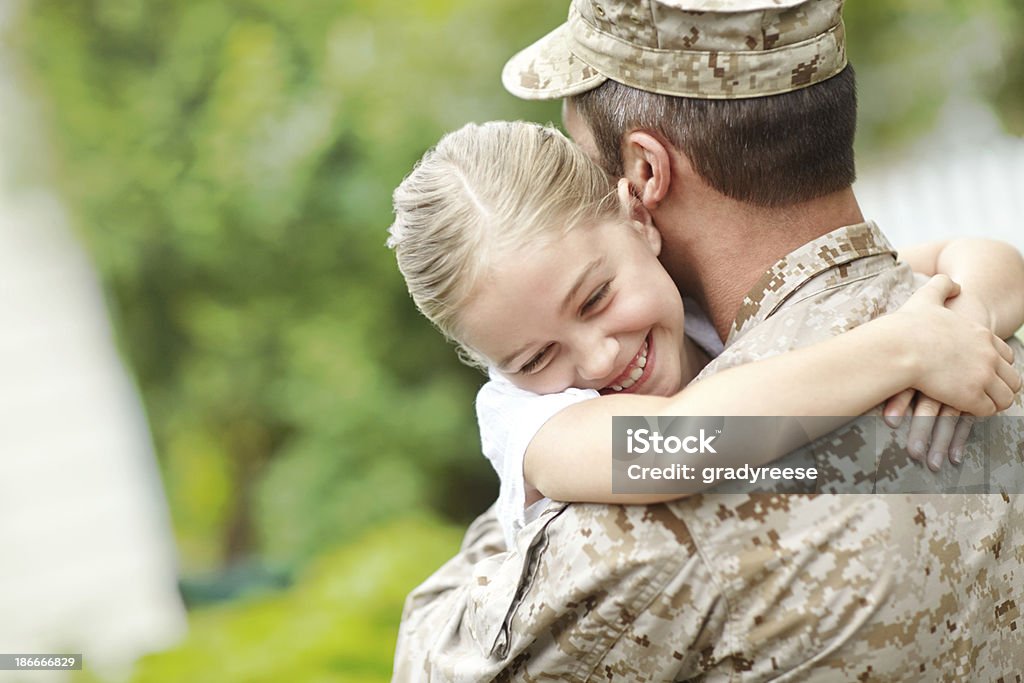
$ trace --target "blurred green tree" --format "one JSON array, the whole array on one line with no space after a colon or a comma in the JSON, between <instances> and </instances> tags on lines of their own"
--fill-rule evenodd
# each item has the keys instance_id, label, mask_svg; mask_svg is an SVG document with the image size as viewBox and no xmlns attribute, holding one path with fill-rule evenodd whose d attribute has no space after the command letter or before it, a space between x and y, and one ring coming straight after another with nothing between
<instances>
[{"instance_id":1,"label":"blurred green tree","mask_svg":"<svg viewBox=\"0 0 1024 683\"><path fill-rule=\"evenodd\" d=\"M512 3L485 8L471 2L285 3L245 0L233 3L120 0L43 1L27 4L18 36L49 113L60 163L60 183L111 296L122 345L139 379L156 440L187 569L204 569L259 553L291 565L385 518L430 506L462 521L481 510L495 494L494 477L479 454L471 404L479 375L461 367L439 336L416 315L384 244L390 211L390 190L443 131L466 121L537 111L504 94L496 80L504 56L531 37L530 23L554 24L564 9L524 14Z\"/></svg>"}]
</instances>

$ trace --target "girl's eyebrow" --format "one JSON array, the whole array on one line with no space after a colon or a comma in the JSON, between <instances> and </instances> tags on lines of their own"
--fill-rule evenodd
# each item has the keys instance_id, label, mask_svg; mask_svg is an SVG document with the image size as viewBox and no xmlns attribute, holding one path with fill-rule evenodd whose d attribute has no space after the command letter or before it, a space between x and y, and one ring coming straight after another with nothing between
<instances>
[{"instance_id":1,"label":"girl's eyebrow","mask_svg":"<svg viewBox=\"0 0 1024 683\"><path fill-rule=\"evenodd\" d=\"M586 266L582 270L567 294L560 307L560 311L564 313L572 304L580 289L592 272L602 266L605 260L605 256L601 255L593 260ZM521 354L534 345L534 342L528 342L503 358L498 365L498 369L504 372L509 371L510 364Z\"/></svg>"}]
</instances>

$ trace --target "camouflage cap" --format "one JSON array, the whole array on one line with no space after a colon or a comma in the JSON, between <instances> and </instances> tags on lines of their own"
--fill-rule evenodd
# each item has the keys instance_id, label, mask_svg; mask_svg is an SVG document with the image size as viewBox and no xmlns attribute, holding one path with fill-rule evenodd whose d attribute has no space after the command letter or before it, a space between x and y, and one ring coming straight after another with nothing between
<instances>
[{"instance_id":1,"label":"camouflage cap","mask_svg":"<svg viewBox=\"0 0 1024 683\"><path fill-rule=\"evenodd\" d=\"M568 21L509 60L502 73L503 84L512 94L525 99L553 99L585 92L610 79L642 90L670 95L710 99L750 98L788 92L825 80L846 67L845 36L841 13L843 0L571 0Z\"/></svg>"}]
</instances>

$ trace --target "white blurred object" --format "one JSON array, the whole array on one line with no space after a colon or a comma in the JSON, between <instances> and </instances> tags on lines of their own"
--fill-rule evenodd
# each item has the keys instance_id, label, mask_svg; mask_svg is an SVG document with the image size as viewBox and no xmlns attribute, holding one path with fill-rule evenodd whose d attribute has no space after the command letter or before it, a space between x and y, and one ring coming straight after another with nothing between
<instances>
[{"instance_id":1,"label":"white blurred object","mask_svg":"<svg viewBox=\"0 0 1024 683\"><path fill-rule=\"evenodd\" d=\"M172 646L186 631L185 611L176 584L176 561L167 508L140 401L117 353L96 276L71 232L59 199L46 190L22 182L25 170L38 162L43 148L32 126L35 117L6 55L0 50L0 322L0 653L82 653L90 670L114 679L127 677L136 658ZM18 673L0 671L0 681L64 681L68 673L39 671ZM12 7L0 2L0 33Z\"/></svg>"},{"instance_id":2,"label":"white blurred object","mask_svg":"<svg viewBox=\"0 0 1024 683\"><path fill-rule=\"evenodd\" d=\"M865 170L854 188L865 217L875 220L897 248L911 243L961 236L989 237L1007 241L1024 251L1024 140L1004 133L988 107L969 100L953 99L947 104L937 130L914 144L901 161L890 166Z\"/></svg>"}]
</instances>

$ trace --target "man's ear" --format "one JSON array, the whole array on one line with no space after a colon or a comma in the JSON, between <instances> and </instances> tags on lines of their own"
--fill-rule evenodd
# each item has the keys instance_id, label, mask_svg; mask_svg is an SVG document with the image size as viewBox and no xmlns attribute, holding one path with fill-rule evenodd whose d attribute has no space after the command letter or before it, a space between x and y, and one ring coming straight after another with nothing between
<instances>
[{"instance_id":1,"label":"man's ear","mask_svg":"<svg viewBox=\"0 0 1024 683\"><path fill-rule=\"evenodd\" d=\"M637 196L631 183L625 178L620 178L617 184L617 197L623 214L646 241L656 256L660 254L661 244L661 236L653 221L652 216Z\"/></svg>"},{"instance_id":2,"label":"man's ear","mask_svg":"<svg viewBox=\"0 0 1024 683\"><path fill-rule=\"evenodd\" d=\"M637 189L637 193L644 207L651 212L667 196L672 179L670 151L656 136L644 131L634 131L627 134L624 139L622 155L625 178Z\"/></svg>"}]
</instances>

